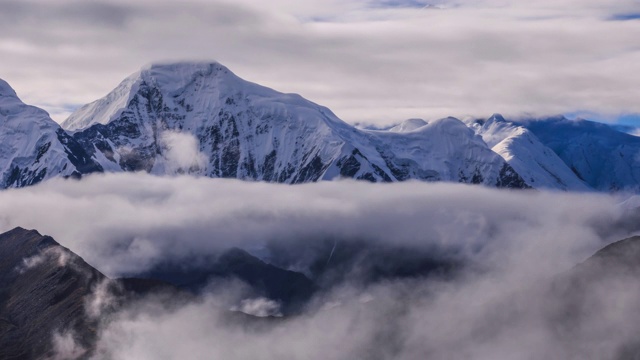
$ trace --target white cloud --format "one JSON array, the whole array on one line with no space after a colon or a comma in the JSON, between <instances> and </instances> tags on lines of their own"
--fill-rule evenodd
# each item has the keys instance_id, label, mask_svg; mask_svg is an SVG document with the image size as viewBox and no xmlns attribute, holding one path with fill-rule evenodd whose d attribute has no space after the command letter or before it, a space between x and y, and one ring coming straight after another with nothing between
<instances>
[{"instance_id":1,"label":"white cloud","mask_svg":"<svg viewBox=\"0 0 640 360\"><path fill-rule=\"evenodd\" d=\"M113 308L117 298L112 292L118 288L117 283L109 279L104 279L95 285L85 301L85 312L90 319L98 319L103 314Z\"/></svg>"},{"instance_id":2,"label":"white cloud","mask_svg":"<svg viewBox=\"0 0 640 360\"><path fill-rule=\"evenodd\" d=\"M75 334L72 332L65 332L61 333L57 332L52 335L53 355L45 359L50 360L73 360L81 358L82 356L86 354L87 350L77 343L75 339Z\"/></svg>"},{"instance_id":3,"label":"white cloud","mask_svg":"<svg viewBox=\"0 0 640 360\"><path fill-rule=\"evenodd\" d=\"M22 263L16 270L21 274L30 269L40 265L47 261L55 262L58 267L63 267L68 264L69 256L68 252L60 248L56 247L48 248L40 253L23 259Z\"/></svg>"},{"instance_id":4,"label":"white cloud","mask_svg":"<svg viewBox=\"0 0 640 360\"><path fill-rule=\"evenodd\" d=\"M563 295L556 295L548 283L608 243L628 236L638 230L637 214L611 195L550 193L542 191L509 191L457 184L408 182L399 184L373 184L349 181L327 182L292 186L232 180L185 177L160 178L144 174L93 175L80 181L55 179L33 187L0 191L0 231L20 225L50 235L108 275L139 272L160 261L182 261L231 247L257 248L270 241L282 244L284 249L313 249L316 242L331 239L363 241L370 249L380 244L414 251L456 249L477 265L453 280L426 279L390 280L367 286L350 281L317 294L302 314L278 320L263 319L254 326L228 312L232 308L258 315L278 315L277 302L257 297L238 283L213 284L200 299L181 302L175 298L168 306L159 298L144 299L104 318L100 330L96 358L138 359L179 358L269 359L298 358L320 359L513 358L607 358L634 339L639 329L636 322L625 320L638 311L637 280L622 277L597 285L584 297L585 315L569 327L557 317L565 313ZM111 302L105 282L87 304L90 314L97 315ZM68 337L61 337L59 349L78 354Z\"/></svg>"},{"instance_id":5,"label":"white cloud","mask_svg":"<svg viewBox=\"0 0 640 360\"><path fill-rule=\"evenodd\" d=\"M196 172L206 164L206 156L199 150L199 142L197 138L191 134L172 131L164 131L160 136L160 145L163 150L163 155L162 160L159 164L155 164L152 173L169 174L186 174Z\"/></svg>"},{"instance_id":6,"label":"white cloud","mask_svg":"<svg viewBox=\"0 0 640 360\"><path fill-rule=\"evenodd\" d=\"M262 297L258 298L244 299L240 301L240 304L231 308L231 311L239 311L243 313L259 317L267 317L269 316L280 317L283 315L280 311L280 305L278 302Z\"/></svg>"},{"instance_id":7,"label":"white cloud","mask_svg":"<svg viewBox=\"0 0 640 360\"><path fill-rule=\"evenodd\" d=\"M637 1L621 0L603 5L600 1L576 0L524 2L512 0L479 0L439 2L443 9L421 9L373 6L369 1L290 1L195 1L187 2L151 1L96 3L72 1L53 3L38 0L28 3L6 1L0 31L1 76L9 81L26 101L35 104L84 104L106 94L123 78L148 62L191 59L219 60L244 78L287 92L295 92L331 108L346 121L388 124L410 117L485 116L495 112L545 114L586 111L607 115L640 112L634 89L640 78L640 56L636 44L640 31L640 21L611 21L614 15L639 11Z\"/></svg>"},{"instance_id":8,"label":"white cloud","mask_svg":"<svg viewBox=\"0 0 640 360\"><path fill-rule=\"evenodd\" d=\"M462 358L485 359L572 358L592 359L615 358L626 346L635 344L638 324L628 318L638 310L637 280L622 277L597 285L581 299L584 309L575 318L563 311L571 311L571 296L564 298L549 288L548 279L536 276L528 279L505 272L496 273L490 272L465 280L443 283L420 280L386 282L363 289L347 286L320 297L317 305L301 315L267 323L243 323L241 319L233 319L225 310L219 297L212 294L199 301L168 307L153 299L139 303L121 312L102 329L96 358L141 359L181 359L187 354L192 359L222 358L227 359L345 359L362 358L411 360L419 358L442 359ZM528 262L537 262L540 258L530 258ZM510 270L519 268L515 263Z\"/></svg>"},{"instance_id":9,"label":"white cloud","mask_svg":"<svg viewBox=\"0 0 640 360\"><path fill-rule=\"evenodd\" d=\"M110 174L90 176L81 181L56 179L33 187L0 192L0 231L18 226L36 229L51 236L109 276L144 270L166 258L183 259L196 254L210 254L228 247L260 248L273 241L293 246L332 239L362 240L406 246L455 248L479 256L500 256L492 248L522 248L521 257L543 252L550 272L569 265L601 246L603 242L627 235L629 230L617 224L625 216L614 197L598 194L561 194L541 192L507 192L479 187L440 183L435 184L412 182L397 184L372 184L350 181L326 182L293 186L231 180L187 177L165 178L142 174ZM564 258L565 251L577 257L570 259ZM618 230L604 239L602 233ZM518 261L513 255L508 261ZM497 265L506 259L496 259Z\"/></svg>"}]
</instances>

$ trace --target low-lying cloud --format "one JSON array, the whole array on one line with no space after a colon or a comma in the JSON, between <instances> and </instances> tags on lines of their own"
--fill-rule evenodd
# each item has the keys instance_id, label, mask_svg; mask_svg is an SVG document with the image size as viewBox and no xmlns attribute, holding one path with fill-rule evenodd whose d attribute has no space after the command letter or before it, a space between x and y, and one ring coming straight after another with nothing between
<instances>
[{"instance_id":1,"label":"low-lying cloud","mask_svg":"<svg viewBox=\"0 0 640 360\"><path fill-rule=\"evenodd\" d=\"M628 347L633 355L637 350L636 335L640 327L632 318L638 309L637 279L621 278L610 284L599 284L584 297L585 308L576 307L568 300L550 290L548 278L517 279L500 272L448 283L413 280L387 282L361 289L346 286L318 297L314 307L310 307L304 314L282 320L272 319L267 322L242 324L240 320L232 318L220 295L208 295L199 301L168 307L151 298L122 311L109 320L101 330L95 358L140 359L168 358L179 359L185 356L194 359L222 358L227 359L407 359L538 359L542 358L565 359L573 358L588 359L623 358ZM571 312L577 309L579 313L572 317Z\"/></svg>"},{"instance_id":2,"label":"low-lying cloud","mask_svg":"<svg viewBox=\"0 0 640 360\"><path fill-rule=\"evenodd\" d=\"M15 270L21 274L28 270L32 268L40 265L46 262L52 261L58 265L56 266L63 267L68 264L69 256L68 252L58 247L53 247L49 248L38 254L30 257L24 258L21 265Z\"/></svg>"},{"instance_id":3,"label":"low-lying cloud","mask_svg":"<svg viewBox=\"0 0 640 360\"><path fill-rule=\"evenodd\" d=\"M458 184L409 182L400 184L373 184L350 181L325 182L295 186L221 179L185 177L156 177L144 174L110 174L89 176L80 181L55 179L32 187L0 192L0 231L17 226L36 228L82 256L88 263L110 276L140 273L161 262L182 262L238 246L268 260L273 249L314 249L316 245L328 241L336 246L352 243L380 249L404 248L417 252L451 252L483 266L466 269L454 278L404 278L359 284L351 278L316 293L299 314L282 318L277 301L257 296L236 281L214 285L200 296L168 301L166 297L141 298L115 313L103 313L104 305L113 301L104 284L98 286L86 306L90 316L101 319L94 358L141 359L169 358L282 359L382 359L607 358L633 349L633 338L640 328L629 317L637 311L638 295L633 278L622 276L593 286L576 300L566 282L554 287L557 279L606 244L632 235L638 230L636 209L617 196L536 191L508 191ZM71 336L56 334L56 347L60 353L80 354ZM254 320L237 315L238 311L267 318Z\"/></svg>"},{"instance_id":4,"label":"low-lying cloud","mask_svg":"<svg viewBox=\"0 0 640 360\"><path fill-rule=\"evenodd\" d=\"M53 350L53 354L44 360L75 360L80 358L87 353L87 349L84 348L76 341L74 332L55 332L52 337Z\"/></svg>"},{"instance_id":5,"label":"low-lying cloud","mask_svg":"<svg viewBox=\"0 0 640 360\"><path fill-rule=\"evenodd\" d=\"M167 258L179 260L197 255L210 254L231 247L240 247L257 254L271 243L312 245L316 242L331 240L354 240L424 249L443 248L478 257L499 257L508 252L511 258L490 260L497 263L519 261L518 256L527 257L538 256L549 264L544 267L551 271L569 266L615 238L627 235L629 230L616 224L625 220L625 214L614 197L598 194L576 194L533 192L511 192L457 184L408 182L400 184L372 184L350 181L328 182L295 186L233 180L185 177L165 178L141 174L112 174L90 176L82 180L54 180L29 188L0 192L0 231L17 226L36 229L53 237L107 275L120 275L142 271Z\"/></svg>"}]
</instances>

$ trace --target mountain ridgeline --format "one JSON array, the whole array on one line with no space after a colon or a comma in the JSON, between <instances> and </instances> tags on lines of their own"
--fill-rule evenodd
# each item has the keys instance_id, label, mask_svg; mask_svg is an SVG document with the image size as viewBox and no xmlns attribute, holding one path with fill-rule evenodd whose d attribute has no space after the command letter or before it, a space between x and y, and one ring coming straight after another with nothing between
<instances>
[{"instance_id":1,"label":"mountain ridgeline","mask_svg":"<svg viewBox=\"0 0 640 360\"><path fill-rule=\"evenodd\" d=\"M640 138L620 132L605 125L593 132L593 123L554 118L543 121L508 121L496 114L489 119L465 122L452 118L429 121L412 119L389 130L367 130L356 128L340 120L328 109L293 94L285 94L242 80L219 63L181 63L164 65L153 65L130 76L105 97L78 109L60 127L42 110L23 104L5 82L0 83L0 177L0 188L28 186L53 177L76 177L95 172L142 171L159 175L189 174L217 178L232 178L292 184L346 178L378 182L390 182L410 180L457 182L507 188L546 188L573 191L639 191L640 184L640 156Z\"/></svg>"}]
</instances>

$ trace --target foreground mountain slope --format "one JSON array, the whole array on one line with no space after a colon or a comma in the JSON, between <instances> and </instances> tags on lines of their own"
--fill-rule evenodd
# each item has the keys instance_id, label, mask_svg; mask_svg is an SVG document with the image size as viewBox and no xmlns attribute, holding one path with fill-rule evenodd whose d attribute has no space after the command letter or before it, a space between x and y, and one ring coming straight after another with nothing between
<instances>
[{"instance_id":1,"label":"foreground mountain slope","mask_svg":"<svg viewBox=\"0 0 640 360\"><path fill-rule=\"evenodd\" d=\"M292 94L284 94L243 80L218 63L185 63L152 66L132 75L105 97L78 110L63 123L64 127L74 131L73 136L108 171L145 171L156 174L192 173L197 175L288 183L299 183L345 177L375 181L400 181L410 179L464 182L506 187L526 187L523 181L507 163L488 148L456 119L444 119L435 122L422 131L406 134L358 130L338 119L330 110Z\"/></svg>"},{"instance_id":2,"label":"foreground mountain slope","mask_svg":"<svg viewBox=\"0 0 640 360\"><path fill-rule=\"evenodd\" d=\"M204 269L185 272L183 268L185 264L171 268L166 267L147 274L137 274L143 276L111 280L88 264L80 257L58 243L51 237L18 227L0 235L0 359L60 359L89 357L93 351L99 327L110 319L108 315L150 294L173 303L194 300L196 292L207 286L228 286L228 279L238 279L246 283L252 292L280 302L285 313L295 305L301 305L308 300L314 290L314 284L302 274L282 269L266 264L242 250L234 249L224 252Z\"/></svg>"},{"instance_id":3,"label":"foreground mountain slope","mask_svg":"<svg viewBox=\"0 0 640 360\"><path fill-rule=\"evenodd\" d=\"M34 184L46 179L60 176L69 177L102 170L79 145L74 139L70 136L56 123L49 116L44 110L24 104L17 96L14 90L4 81L0 79L0 188L20 187Z\"/></svg>"},{"instance_id":4,"label":"foreground mountain slope","mask_svg":"<svg viewBox=\"0 0 640 360\"><path fill-rule=\"evenodd\" d=\"M40 358L52 349L52 336L55 332L61 335L73 333L75 340L86 347L95 337L95 324L85 316L85 302L95 286L107 278L87 264L79 257L57 243L50 237L40 235L38 232L18 228L0 235L0 359L25 359Z\"/></svg>"},{"instance_id":5,"label":"foreground mountain slope","mask_svg":"<svg viewBox=\"0 0 640 360\"><path fill-rule=\"evenodd\" d=\"M627 360L637 359L640 354L640 343L637 337L637 324L640 307L640 237L636 236L607 245L569 271L557 277L552 284L550 302L555 310L554 315L548 320L552 322L556 336L570 346L575 346L575 339L588 336L595 342L607 335L615 337L618 345L613 353L606 354L606 359Z\"/></svg>"}]
</instances>

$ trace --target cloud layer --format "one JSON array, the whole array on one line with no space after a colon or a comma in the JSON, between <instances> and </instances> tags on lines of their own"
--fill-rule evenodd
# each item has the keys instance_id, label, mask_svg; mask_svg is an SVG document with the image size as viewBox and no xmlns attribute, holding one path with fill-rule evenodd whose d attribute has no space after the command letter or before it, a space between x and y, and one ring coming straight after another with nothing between
<instances>
[{"instance_id":1,"label":"cloud layer","mask_svg":"<svg viewBox=\"0 0 640 360\"><path fill-rule=\"evenodd\" d=\"M576 358L585 359L620 358L629 344L633 345L639 326L629 318L638 310L636 281L630 278L622 279L612 285L595 287L586 299L589 306L574 324L562 319L563 299L554 296L548 288L536 282L518 282L498 276L486 276L469 283L392 282L370 287L361 292L348 287L324 297L322 304L301 316L265 324L244 325L231 318L221 296L211 295L201 301L168 308L153 300L144 301L118 314L102 329L96 358L141 359L167 358L180 359L186 355L194 359L222 358L227 359L355 359L442 359L461 358L484 359Z\"/></svg>"},{"instance_id":2,"label":"cloud layer","mask_svg":"<svg viewBox=\"0 0 640 360\"><path fill-rule=\"evenodd\" d=\"M212 253L235 246L258 252L270 243L310 245L328 240L350 240L427 249L444 248L475 256L500 256L494 249L521 248L522 254L512 254L510 261L518 261L513 257L538 255L547 260L549 272L572 265L609 241L628 235L626 213L617 205L618 199L607 195L534 192L506 192L480 187L441 183L372 184L349 181L326 182L294 186L232 180L186 177L156 177L144 174L108 174L90 176L81 181L56 179L34 187L0 192L0 231L18 226L33 228L51 236L109 276L144 270L167 257L178 259L198 254Z\"/></svg>"},{"instance_id":3,"label":"cloud layer","mask_svg":"<svg viewBox=\"0 0 640 360\"><path fill-rule=\"evenodd\" d=\"M361 284L348 280L315 295L302 314L292 317L250 321L232 314L231 309L262 316L279 314L279 303L252 295L241 283L233 282L212 286L201 298L168 302L166 298L146 298L108 316L99 314L110 298L103 285L87 303L91 315L102 319L96 357L126 359L184 358L267 359L378 359L607 358L629 344L640 328L626 319L637 311L635 279L622 277L596 286L582 298L585 311L572 322L563 321L566 297L555 293L550 281L574 267L604 245L638 232L637 213L619 203L622 199L607 195L498 190L458 184L434 183L371 184L346 181L316 183L295 186L179 176L162 178L143 174L108 174L89 176L81 181L56 179L36 186L0 192L0 231L19 226L38 229L82 256L86 261L111 276L139 273L162 261L181 261L239 246L259 254L277 248L311 248L327 239L363 243L368 246L401 247L418 251L452 251L482 266L470 268L454 279L418 278ZM70 334L55 336L58 351L75 354L79 351Z\"/></svg>"},{"instance_id":4,"label":"cloud layer","mask_svg":"<svg viewBox=\"0 0 640 360\"><path fill-rule=\"evenodd\" d=\"M266 3L250 0L185 1L87 2L72 0L53 2L41 0L23 1L3 0L0 21L0 76L10 82L26 102L46 107L60 121L72 107L95 100L115 87L121 79L148 62L179 60L219 60L244 78L287 92L295 92L331 108L346 121L386 125L411 117L486 116L497 111L508 115L592 112L604 116L640 112L635 93L640 61L637 39L640 35L640 21L627 15L640 12L637 1L617 0L605 6L594 0L574 0L526 2L511 0L462 0L430 2L436 6L426 7L420 1L305 1L277 0Z\"/></svg>"}]
</instances>

